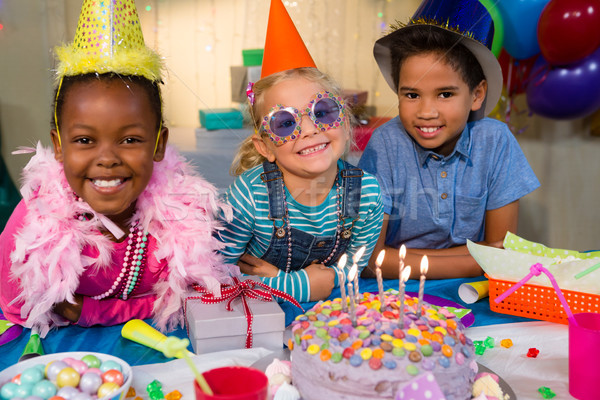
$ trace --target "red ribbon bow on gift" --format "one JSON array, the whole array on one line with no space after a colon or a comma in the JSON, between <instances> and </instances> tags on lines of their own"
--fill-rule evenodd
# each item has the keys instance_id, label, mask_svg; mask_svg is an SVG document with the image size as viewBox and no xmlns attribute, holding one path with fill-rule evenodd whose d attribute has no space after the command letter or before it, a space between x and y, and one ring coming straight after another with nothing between
<instances>
[{"instance_id":1,"label":"red ribbon bow on gift","mask_svg":"<svg viewBox=\"0 0 600 400\"><path fill-rule=\"evenodd\" d=\"M227 301L226 307L227 311L233 311L232 303L237 297L241 298L247 323L246 348L251 348L253 343L252 322L253 324L253 314L247 302L247 298L268 302L273 301L274 296L289 302L304 311L298 302L290 295L279 290L272 288L261 282L249 279L241 281L237 278L233 277L234 285L221 285L221 296L216 297L204 287L196 284L192 285L195 290L202 295L198 297L187 297L186 302L190 299L197 299L206 304L215 304Z\"/></svg>"}]
</instances>

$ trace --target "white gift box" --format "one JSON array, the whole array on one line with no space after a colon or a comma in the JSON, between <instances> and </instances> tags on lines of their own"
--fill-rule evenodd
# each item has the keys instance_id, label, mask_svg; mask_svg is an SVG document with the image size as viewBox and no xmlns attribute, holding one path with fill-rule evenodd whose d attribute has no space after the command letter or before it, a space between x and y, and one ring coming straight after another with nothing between
<instances>
[{"instance_id":1,"label":"white gift box","mask_svg":"<svg viewBox=\"0 0 600 400\"><path fill-rule=\"evenodd\" d=\"M186 300L186 321L188 328L188 335L195 353L199 354L220 351L246 348L246 341L248 325L241 297L235 298L231 303L232 312L226 309L229 300L214 304L206 304L193 296ZM250 298L246 295L246 300L253 317L252 324L252 347L262 347L272 350L280 350L283 346L283 334L285 327L285 314L275 299L269 302Z\"/></svg>"}]
</instances>

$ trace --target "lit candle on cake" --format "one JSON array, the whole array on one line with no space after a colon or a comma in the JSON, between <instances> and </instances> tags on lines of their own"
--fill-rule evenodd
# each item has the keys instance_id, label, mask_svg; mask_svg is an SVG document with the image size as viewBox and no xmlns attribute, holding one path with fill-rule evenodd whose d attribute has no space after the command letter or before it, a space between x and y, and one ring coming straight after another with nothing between
<instances>
[{"instance_id":1,"label":"lit candle on cake","mask_svg":"<svg viewBox=\"0 0 600 400\"><path fill-rule=\"evenodd\" d=\"M379 298L381 305L380 310L383 310L385 306L384 292L383 287L381 267L382 264L385 256L385 250L381 250L376 260L376 276L378 287L379 294Z\"/></svg>"},{"instance_id":2,"label":"lit candle on cake","mask_svg":"<svg viewBox=\"0 0 600 400\"><path fill-rule=\"evenodd\" d=\"M406 248L404 244L400 246L399 253L399 275L398 273L399 280L399 284L401 287L402 283L401 282L402 272L404 268L404 259L406 255Z\"/></svg>"},{"instance_id":3,"label":"lit candle on cake","mask_svg":"<svg viewBox=\"0 0 600 400\"><path fill-rule=\"evenodd\" d=\"M422 258L420 268L420 282L418 296L417 312L416 310L417 316L421 316L422 312L423 299L424 291L425 280L425 276L428 270L428 259L425 254Z\"/></svg>"},{"instance_id":4,"label":"lit candle on cake","mask_svg":"<svg viewBox=\"0 0 600 400\"><path fill-rule=\"evenodd\" d=\"M348 291L350 299L350 315L353 326L356 326L356 310L355 299L352 294L353 292L352 283L355 277L358 275L357 270L357 264L353 264L353 265L348 274Z\"/></svg>"},{"instance_id":5,"label":"lit candle on cake","mask_svg":"<svg viewBox=\"0 0 600 400\"><path fill-rule=\"evenodd\" d=\"M348 312L347 299L345 284L345 278L344 271L345 265L347 261L347 255L343 254L339 259L337 267L338 279L341 293L342 303L342 312Z\"/></svg>"},{"instance_id":6,"label":"lit candle on cake","mask_svg":"<svg viewBox=\"0 0 600 400\"><path fill-rule=\"evenodd\" d=\"M352 269L354 269L358 271L358 265L357 265L360 259L363 255L366 250L366 246L362 246L358 250L353 257L353 264ZM357 272L353 280L354 282L354 294L356 301L360 300L359 290L358 277L358 272ZM348 295L351 295L351 292L349 292Z\"/></svg>"},{"instance_id":7,"label":"lit candle on cake","mask_svg":"<svg viewBox=\"0 0 600 400\"><path fill-rule=\"evenodd\" d=\"M399 319L399 326L402 330L404 327L404 309L405 291L405 287L406 283L409 278L411 272L411 268L412 267L408 266L402 270L402 274L400 277L400 285L399 298L400 302Z\"/></svg>"}]
</instances>

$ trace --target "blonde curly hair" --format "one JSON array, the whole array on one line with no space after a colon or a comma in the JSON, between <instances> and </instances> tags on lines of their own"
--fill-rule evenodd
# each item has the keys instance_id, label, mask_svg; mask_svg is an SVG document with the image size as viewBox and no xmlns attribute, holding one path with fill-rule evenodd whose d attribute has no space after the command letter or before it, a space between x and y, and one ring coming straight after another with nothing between
<instances>
[{"instance_id":1,"label":"blonde curly hair","mask_svg":"<svg viewBox=\"0 0 600 400\"><path fill-rule=\"evenodd\" d=\"M315 68L305 67L281 71L261 79L254 84L253 89L255 100L254 104L249 107L250 117L254 127L254 133L248 136L242 143L232 163L230 173L234 176L238 176L247 170L263 163L266 159L257 150L252 140L255 135L259 135L259 128L261 124L263 116L259 114L258 110L262 108L265 92L270 88L285 80L296 78L302 78L318 84L325 90L337 96L342 96L342 91L338 84L329 76ZM347 145L347 150L352 142L352 128L355 124L355 119L349 109L347 114L347 121L342 128L348 130L350 138ZM268 136L263 135L263 139Z\"/></svg>"}]
</instances>

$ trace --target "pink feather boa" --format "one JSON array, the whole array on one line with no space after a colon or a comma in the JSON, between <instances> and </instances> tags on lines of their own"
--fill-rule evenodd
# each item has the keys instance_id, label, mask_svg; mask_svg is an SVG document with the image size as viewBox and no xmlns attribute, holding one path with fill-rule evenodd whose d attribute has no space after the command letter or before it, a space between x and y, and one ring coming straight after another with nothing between
<instances>
[{"instance_id":1,"label":"pink feather boa","mask_svg":"<svg viewBox=\"0 0 600 400\"><path fill-rule=\"evenodd\" d=\"M21 293L14 301L23 301L22 317L27 319L25 327L36 328L43 337L54 326L67 325L67 321L51 311L54 304L66 300L73 302L81 274L88 268L104 268L111 262L112 242L98 231L106 217L96 214L87 203L77 200L65 177L62 164L56 161L52 151L38 143L35 154L23 171L23 182L21 192L28 208L23 227L15 238L15 250L11 253L12 275L20 279ZM217 251L224 246L212 235L220 227L215 216L221 210L231 219L231 208L218 200L215 187L196 174L190 165L172 148L168 147L163 161L156 163L150 182L138 199L135 218L157 241L159 248L153 255L159 260L167 260L170 275L166 281L156 283L154 289L157 299L154 305L154 323L160 330L167 331L184 324L183 301L192 283L204 283L211 291L219 292L221 283L231 283L230 275L238 273L235 267L224 263ZM81 250L86 246L94 246L100 251L97 259L81 256ZM75 216L84 213L94 214L92 221L80 221Z\"/></svg>"}]
</instances>

